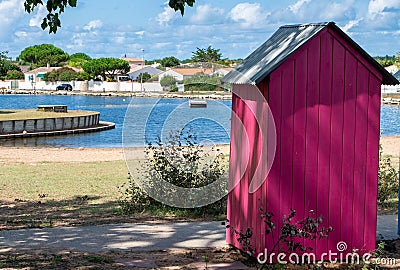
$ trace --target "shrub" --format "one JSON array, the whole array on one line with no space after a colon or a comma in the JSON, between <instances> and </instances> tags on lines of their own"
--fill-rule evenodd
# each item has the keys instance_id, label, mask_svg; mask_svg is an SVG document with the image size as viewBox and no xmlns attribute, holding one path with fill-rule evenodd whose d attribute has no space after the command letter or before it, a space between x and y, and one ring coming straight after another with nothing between
<instances>
[{"instance_id":1,"label":"shrub","mask_svg":"<svg viewBox=\"0 0 400 270\"><path fill-rule=\"evenodd\" d=\"M385 157L382 152L382 148L380 145L379 158L378 184L378 203L383 206L388 200L392 198L397 197L398 193L399 185L399 179L398 177L399 173L392 165L390 157Z\"/></svg>"},{"instance_id":2,"label":"shrub","mask_svg":"<svg viewBox=\"0 0 400 270\"><path fill-rule=\"evenodd\" d=\"M163 76L160 81L161 86L165 89L167 89L173 86L175 86L176 82L176 80L173 76L165 75L167 76Z\"/></svg>"},{"instance_id":3,"label":"shrub","mask_svg":"<svg viewBox=\"0 0 400 270\"><path fill-rule=\"evenodd\" d=\"M8 70L7 72L6 79L11 80L17 80L24 79L24 73L20 71L16 70Z\"/></svg>"},{"instance_id":4,"label":"shrub","mask_svg":"<svg viewBox=\"0 0 400 270\"><path fill-rule=\"evenodd\" d=\"M221 80L222 79L217 76L211 76L201 73L199 73L192 77L184 80L185 87L185 91L210 91L221 90Z\"/></svg>"},{"instance_id":5,"label":"shrub","mask_svg":"<svg viewBox=\"0 0 400 270\"><path fill-rule=\"evenodd\" d=\"M151 77L152 76L148 73L147 72L143 73L140 73L138 77L137 76L137 81L140 82L147 82Z\"/></svg>"},{"instance_id":6,"label":"shrub","mask_svg":"<svg viewBox=\"0 0 400 270\"><path fill-rule=\"evenodd\" d=\"M162 144L159 139L156 145L149 143L145 150L146 157L146 161L141 164L138 174L144 176L146 182L153 183L158 179L162 179L177 186L187 188L196 188L205 186L219 179L224 173L227 168L227 162L224 162L224 156L219 152L215 157L211 158L209 153L205 151L203 146L199 145L195 136L189 131L182 134L170 135L166 143ZM149 197L147 193L138 187L134 179L130 176L127 185L120 187L121 196L120 203L121 209L124 214L136 213L157 208L162 211L173 212L179 212L185 215L198 216L216 215L225 214L226 208L226 197L215 203L195 209L182 209L164 205ZM157 186L151 186L158 193Z\"/></svg>"}]
</instances>

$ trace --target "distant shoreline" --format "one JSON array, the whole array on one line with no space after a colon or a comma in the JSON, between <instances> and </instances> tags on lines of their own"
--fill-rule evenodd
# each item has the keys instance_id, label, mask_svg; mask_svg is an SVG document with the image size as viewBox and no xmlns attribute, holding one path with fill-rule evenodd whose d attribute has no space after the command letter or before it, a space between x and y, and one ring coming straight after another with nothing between
<instances>
[{"instance_id":1,"label":"distant shoreline","mask_svg":"<svg viewBox=\"0 0 400 270\"><path fill-rule=\"evenodd\" d=\"M202 98L207 99L226 100L230 100L232 97L232 93L228 92L216 91L205 91L191 94L186 92L185 93L175 92L170 93L166 92L101 92L93 92L71 91L65 91L43 90L2 90L0 94L7 95L43 95L66 96L66 95L73 96L90 96L113 97L136 97L159 98Z\"/></svg>"}]
</instances>

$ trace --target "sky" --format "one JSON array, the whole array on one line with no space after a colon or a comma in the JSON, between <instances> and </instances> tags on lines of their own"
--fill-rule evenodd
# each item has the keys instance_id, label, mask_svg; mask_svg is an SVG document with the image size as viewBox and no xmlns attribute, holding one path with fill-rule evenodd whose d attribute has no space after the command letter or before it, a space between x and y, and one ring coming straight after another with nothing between
<instances>
[{"instance_id":1,"label":"sky","mask_svg":"<svg viewBox=\"0 0 400 270\"><path fill-rule=\"evenodd\" d=\"M256 1L234 0L197 0L193 8L187 8L183 17L178 13L173 11L164 0L78 0L77 8L69 8L61 16L62 26L56 34L49 34L47 30L43 31L39 26L47 10L42 6L30 14L24 13L23 0L0 0L0 51L9 51L8 56L16 58L25 47L46 43L53 44L70 54L83 52L94 58L103 57L144 57L147 61L172 56L182 59L191 58L193 52L198 48L212 47L220 50L224 58L235 59L244 58L264 42L282 25L333 21L372 56L396 55L400 50L400 0L260 0Z\"/></svg>"}]
</instances>

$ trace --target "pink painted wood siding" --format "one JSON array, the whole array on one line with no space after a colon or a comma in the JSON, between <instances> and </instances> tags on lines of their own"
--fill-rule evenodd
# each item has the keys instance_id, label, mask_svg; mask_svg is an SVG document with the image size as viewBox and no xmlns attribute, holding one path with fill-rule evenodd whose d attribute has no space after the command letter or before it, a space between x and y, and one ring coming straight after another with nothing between
<instances>
[{"instance_id":1,"label":"pink painted wood siding","mask_svg":"<svg viewBox=\"0 0 400 270\"><path fill-rule=\"evenodd\" d=\"M376 242L377 180L379 139L380 87L382 76L353 48L334 31L328 28L320 33L299 49L264 80L258 87L268 102L275 120L277 136L277 145L274 163L270 172L262 187L253 194L249 194L248 187L259 160L260 133L249 105L254 109L263 106L255 100L239 98L235 93L246 91L247 85L233 85L232 111L241 119L249 138L250 151L248 156L243 157L240 144L231 144L230 177L235 176L237 164L248 161L247 169L240 183L228 194L228 217L230 225L245 232L248 227L253 231L252 242L257 254L266 248L271 250L282 225L282 216L290 213L290 208L297 210L296 220L303 218L313 209L316 217L323 216L323 227L333 226L334 230L327 239L317 240L305 240L305 244L312 247L317 256L329 250L336 252L336 244L341 241L346 242L349 252L353 249L358 249L364 252L374 251ZM265 234L265 224L261 221L259 209L261 206L273 213L277 228L273 234ZM227 242L237 247L242 248L232 231L227 228ZM232 122L231 141L238 141L243 134L237 134L235 129L236 122Z\"/></svg>"}]
</instances>

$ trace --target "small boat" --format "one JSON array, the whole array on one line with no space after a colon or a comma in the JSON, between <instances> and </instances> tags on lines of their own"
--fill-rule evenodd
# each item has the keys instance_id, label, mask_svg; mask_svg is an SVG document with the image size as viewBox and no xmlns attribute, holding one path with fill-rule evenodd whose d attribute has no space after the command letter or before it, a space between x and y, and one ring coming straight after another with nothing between
<instances>
[{"instance_id":1,"label":"small boat","mask_svg":"<svg viewBox=\"0 0 400 270\"><path fill-rule=\"evenodd\" d=\"M192 108L203 108L207 107L207 101L203 99L193 99L189 100L189 107Z\"/></svg>"}]
</instances>

